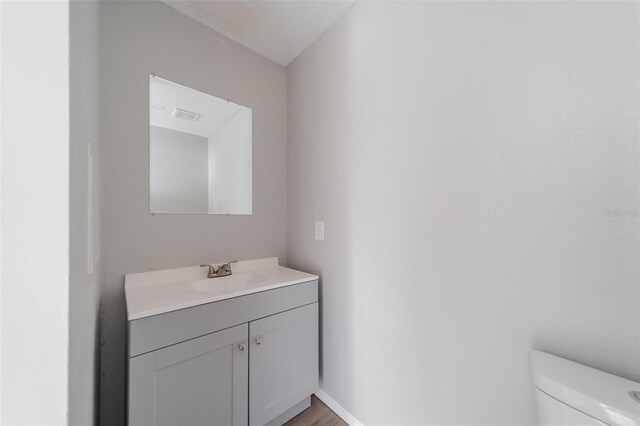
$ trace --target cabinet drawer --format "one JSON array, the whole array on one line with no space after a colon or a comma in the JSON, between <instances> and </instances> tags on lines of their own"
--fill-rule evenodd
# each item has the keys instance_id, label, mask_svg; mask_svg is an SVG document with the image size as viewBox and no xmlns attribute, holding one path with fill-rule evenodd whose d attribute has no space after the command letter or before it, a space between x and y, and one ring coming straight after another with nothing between
<instances>
[{"instance_id":1,"label":"cabinet drawer","mask_svg":"<svg viewBox=\"0 0 640 426\"><path fill-rule=\"evenodd\" d=\"M129 357L133 357L220 330L312 303L318 302L318 282L316 280L237 297L192 307L131 321L128 324L128 347Z\"/></svg>"}]
</instances>

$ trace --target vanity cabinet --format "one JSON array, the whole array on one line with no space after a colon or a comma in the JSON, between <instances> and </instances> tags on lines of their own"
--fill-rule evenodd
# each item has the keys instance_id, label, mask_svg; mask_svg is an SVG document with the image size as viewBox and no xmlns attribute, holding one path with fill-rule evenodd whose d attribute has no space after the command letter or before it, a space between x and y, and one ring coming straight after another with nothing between
<instances>
[{"instance_id":1,"label":"vanity cabinet","mask_svg":"<svg viewBox=\"0 0 640 426\"><path fill-rule=\"evenodd\" d=\"M310 405L310 396L318 387L318 322L317 281L310 281L129 321L129 355L128 420L129 426L272 425L282 424Z\"/></svg>"}]
</instances>

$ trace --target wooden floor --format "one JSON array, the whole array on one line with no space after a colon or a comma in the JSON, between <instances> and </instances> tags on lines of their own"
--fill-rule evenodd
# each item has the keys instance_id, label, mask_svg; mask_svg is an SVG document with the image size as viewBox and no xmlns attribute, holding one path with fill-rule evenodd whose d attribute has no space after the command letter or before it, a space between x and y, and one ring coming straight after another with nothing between
<instances>
[{"instance_id":1,"label":"wooden floor","mask_svg":"<svg viewBox=\"0 0 640 426\"><path fill-rule=\"evenodd\" d=\"M322 426L326 425L331 426L348 426L347 424L314 395L311 395L311 406L285 424L285 426L298 426L315 425Z\"/></svg>"}]
</instances>

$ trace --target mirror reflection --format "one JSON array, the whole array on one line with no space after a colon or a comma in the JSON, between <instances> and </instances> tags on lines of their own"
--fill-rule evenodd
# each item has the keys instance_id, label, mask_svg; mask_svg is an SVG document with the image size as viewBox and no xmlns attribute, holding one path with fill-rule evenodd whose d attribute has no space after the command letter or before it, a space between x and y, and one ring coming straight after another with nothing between
<instances>
[{"instance_id":1,"label":"mirror reflection","mask_svg":"<svg viewBox=\"0 0 640 426\"><path fill-rule=\"evenodd\" d=\"M150 109L150 213L248 214L252 214L252 110L248 108L152 75L149 79Z\"/></svg>"}]
</instances>

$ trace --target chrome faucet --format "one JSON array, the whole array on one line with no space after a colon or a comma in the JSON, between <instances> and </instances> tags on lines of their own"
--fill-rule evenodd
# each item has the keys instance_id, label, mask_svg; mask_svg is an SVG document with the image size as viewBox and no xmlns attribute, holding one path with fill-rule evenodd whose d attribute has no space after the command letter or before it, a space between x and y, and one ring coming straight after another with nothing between
<instances>
[{"instance_id":1,"label":"chrome faucet","mask_svg":"<svg viewBox=\"0 0 640 426\"><path fill-rule=\"evenodd\" d=\"M209 267L207 278L214 278L227 276L232 274L232 272L230 264L238 262L238 260L235 260L222 264L217 267L210 264L203 264L199 267Z\"/></svg>"}]
</instances>

